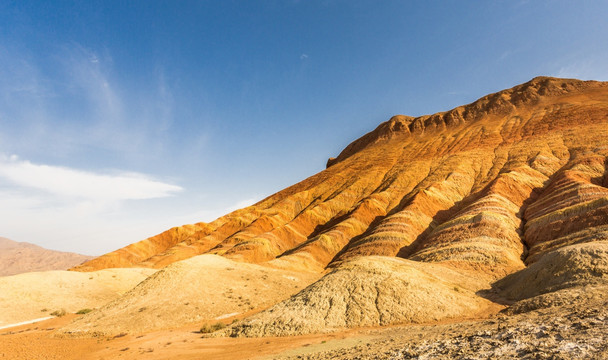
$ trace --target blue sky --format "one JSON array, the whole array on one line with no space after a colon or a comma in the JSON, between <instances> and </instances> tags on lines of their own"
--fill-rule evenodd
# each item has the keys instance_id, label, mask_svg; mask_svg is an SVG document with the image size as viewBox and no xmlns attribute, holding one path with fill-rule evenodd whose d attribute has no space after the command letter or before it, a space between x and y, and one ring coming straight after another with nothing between
<instances>
[{"instance_id":1,"label":"blue sky","mask_svg":"<svg viewBox=\"0 0 608 360\"><path fill-rule=\"evenodd\" d=\"M337 155L346 145L395 114L419 115L443 111L541 75L608 80L608 3L601 1L304 1L223 1L4 1L0 3L0 197L0 236L66 251L101 254L182 224L211 220L231 210L247 205L324 169L326 158Z\"/></svg>"}]
</instances>

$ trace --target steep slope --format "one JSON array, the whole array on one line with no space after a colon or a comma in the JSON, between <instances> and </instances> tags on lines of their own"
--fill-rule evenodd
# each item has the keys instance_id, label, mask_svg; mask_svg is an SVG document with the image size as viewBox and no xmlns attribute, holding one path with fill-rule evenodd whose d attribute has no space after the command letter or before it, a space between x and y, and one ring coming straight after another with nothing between
<instances>
[{"instance_id":1,"label":"steep slope","mask_svg":"<svg viewBox=\"0 0 608 360\"><path fill-rule=\"evenodd\" d=\"M322 270L329 265L360 255L400 256L420 261L446 262L458 267L488 271L495 279L524 267L526 247L531 247L530 262L551 247L583 240L585 231L602 234L606 213L606 143L608 107L608 84L599 82L539 77L519 86L483 97L475 102L443 113L415 118L398 115L351 144L336 158L330 161L327 169L250 207L233 212L209 224L185 225L97 258L75 268L82 271L119 266L139 266L158 267L202 253L218 254L235 260L260 263L267 262L273 266ZM596 219L559 230L545 231L573 212Z\"/></svg>"},{"instance_id":2,"label":"steep slope","mask_svg":"<svg viewBox=\"0 0 608 360\"><path fill-rule=\"evenodd\" d=\"M204 253L285 270L326 272L324 277L291 298L229 329L232 335L262 335L295 334L333 328L464 317L480 311L488 304L478 295L493 286L507 296L517 291L531 297L566 288L603 284L606 279L601 264L598 275L587 264L598 264L593 258L606 253L593 244L608 239L608 83L540 77L513 88L495 93L450 111L414 118L399 114L348 146L335 158L329 160L327 169L254 205L229 214L209 224L200 223L177 228L87 262L73 270L86 271L118 266L160 267ZM565 264L581 281L542 270L552 260ZM454 309L446 309L445 299L452 299ZM476 283L466 285L465 278L475 277ZM377 303L394 304L381 311ZM415 306L421 299L425 305L424 311ZM311 304L324 304L313 312ZM353 316L355 307L362 316ZM426 296L434 292L445 296ZM389 293L388 288L403 290Z\"/></svg>"},{"instance_id":3,"label":"steep slope","mask_svg":"<svg viewBox=\"0 0 608 360\"><path fill-rule=\"evenodd\" d=\"M69 268L82 263L94 257L73 253L56 251L43 248L33 244L21 242L17 242L4 238L0 237L0 276L8 276L27 272L53 270L65 270Z\"/></svg>"}]
</instances>

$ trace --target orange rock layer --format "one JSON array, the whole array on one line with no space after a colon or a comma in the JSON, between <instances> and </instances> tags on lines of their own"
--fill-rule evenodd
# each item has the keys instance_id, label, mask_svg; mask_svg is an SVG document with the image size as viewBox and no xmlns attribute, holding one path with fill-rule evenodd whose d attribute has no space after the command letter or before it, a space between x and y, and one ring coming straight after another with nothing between
<instances>
[{"instance_id":1,"label":"orange rock layer","mask_svg":"<svg viewBox=\"0 0 608 360\"><path fill-rule=\"evenodd\" d=\"M350 258L368 255L398 256L417 261L445 263L458 268L478 271L492 278L500 278L538 260L544 253L566 245L608 238L608 83L539 77L519 86L486 96L472 103L446 112L416 118L398 115L349 145L338 157L328 160L328 169L271 196L250 207L235 211L208 224L201 223L179 227L94 259L73 269L83 271L114 267L144 266L157 268L203 253L218 254L235 260L267 264L274 267L320 271Z\"/></svg>"}]
</instances>

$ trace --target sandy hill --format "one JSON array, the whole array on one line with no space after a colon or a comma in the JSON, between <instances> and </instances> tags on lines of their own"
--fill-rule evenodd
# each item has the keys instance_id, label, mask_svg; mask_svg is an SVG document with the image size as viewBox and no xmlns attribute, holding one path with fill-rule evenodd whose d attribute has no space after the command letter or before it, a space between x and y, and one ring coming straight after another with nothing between
<instances>
[{"instance_id":1,"label":"sandy hill","mask_svg":"<svg viewBox=\"0 0 608 360\"><path fill-rule=\"evenodd\" d=\"M62 310L73 313L83 309L91 309L99 307L126 292L155 272L157 270L136 268L120 269L115 268L85 273L65 271L30 272L11 276L0 277L0 327L8 324L12 324L50 316L53 312Z\"/></svg>"},{"instance_id":2,"label":"sandy hill","mask_svg":"<svg viewBox=\"0 0 608 360\"><path fill-rule=\"evenodd\" d=\"M486 96L470 104L440 113L418 117L396 115L345 148L337 157L328 160L327 169L248 207L231 213L212 222L181 226L99 257L73 268L81 272L117 267L140 267L161 268L201 254L219 255L227 259L287 271L314 271L324 277L286 300L227 329L224 334L253 336L310 333L336 328L460 318L485 312L493 300L523 301L559 293L588 284L600 286L606 281L605 244L608 232L608 83L539 77L524 84ZM553 300L545 299L542 304L551 304Z\"/></svg>"},{"instance_id":3,"label":"sandy hill","mask_svg":"<svg viewBox=\"0 0 608 360\"><path fill-rule=\"evenodd\" d=\"M319 274L304 272L296 272L269 268L254 264L240 263L215 255L204 254L172 264L157 272L126 293L109 302L96 311L90 313L78 319L64 329L66 333L76 335L84 333L93 334L114 335L127 332L132 333L140 333L152 330L169 329L189 324L199 327L205 323L228 322L271 306L297 292L319 278Z\"/></svg>"},{"instance_id":4,"label":"sandy hill","mask_svg":"<svg viewBox=\"0 0 608 360\"><path fill-rule=\"evenodd\" d=\"M94 257L74 253L49 250L33 244L13 241L6 238L0 237L0 276L6 276L35 271L58 270L64 270L82 263Z\"/></svg>"}]
</instances>

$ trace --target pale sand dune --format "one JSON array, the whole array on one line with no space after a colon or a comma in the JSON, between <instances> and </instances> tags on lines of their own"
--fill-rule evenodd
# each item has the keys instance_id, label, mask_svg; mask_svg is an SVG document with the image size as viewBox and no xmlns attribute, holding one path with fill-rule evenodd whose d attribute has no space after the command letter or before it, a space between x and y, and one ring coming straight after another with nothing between
<instances>
[{"instance_id":1,"label":"pale sand dune","mask_svg":"<svg viewBox=\"0 0 608 360\"><path fill-rule=\"evenodd\" d=\"M84 308L96 308L124 293L155 272L157 270L136 268L118 269L108 269L87 273L64 271L31 272L12 276L0 277L0 326L30 320L47 316L54 311L63 309L68 312L76 312Z\"/></svg>"}]
</instances>

